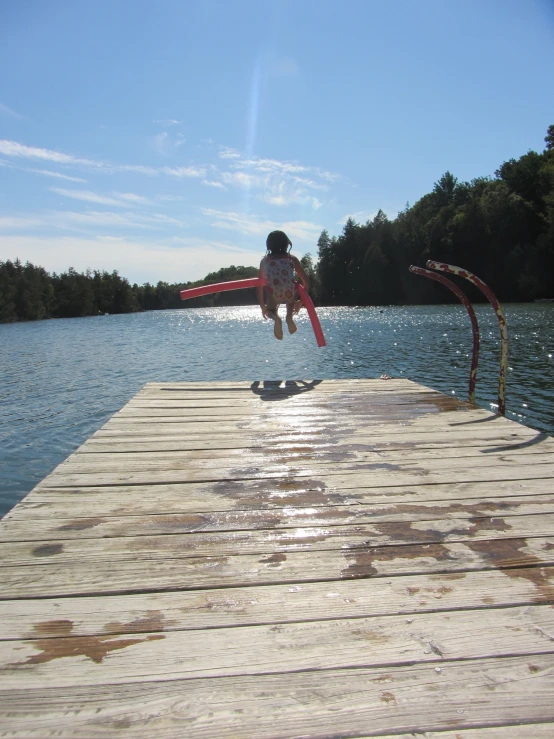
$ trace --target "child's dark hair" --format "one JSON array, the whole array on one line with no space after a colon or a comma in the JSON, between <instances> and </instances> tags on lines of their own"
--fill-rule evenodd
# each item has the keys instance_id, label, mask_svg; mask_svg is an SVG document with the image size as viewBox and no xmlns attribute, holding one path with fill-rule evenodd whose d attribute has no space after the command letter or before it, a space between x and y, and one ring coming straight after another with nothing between
<instances>
[{"instance_id":1,"label":"child's dark hair","mask_svg":"<svg viewBox=\"0 0 554 739\"><path fill-rule=\"evenodd\" d=\"M286 234L282 231L277 230L270 233L267 238L266 243L267 251L272 254L286 254L290 247L292 247L292 243Z\"/></svg>"}]
</instances>

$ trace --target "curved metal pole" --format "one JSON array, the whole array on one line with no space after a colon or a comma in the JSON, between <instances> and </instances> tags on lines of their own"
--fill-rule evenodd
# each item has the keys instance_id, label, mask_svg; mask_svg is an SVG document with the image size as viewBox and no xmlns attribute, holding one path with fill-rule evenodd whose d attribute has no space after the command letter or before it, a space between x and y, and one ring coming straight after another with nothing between
<instances>
[{"instance_id":1,"label":"curved metal pole","mask_svg":"<svg viewBox=\"0 0 554 739\"><path fill-rule=\"evenodd\" d=\"M473 337L473 345L472 360L469 384L469 402L475 404L475 389L477 374L480 340L478 323L475 313L471 304L467 297L460 288L447 278L441 275L419 267L412 265L408 268L410 272L432 279L439 282L447 287L456 294L466 309L471 321Z\"/></svg>"},{"instance_id":2,"label":"curved metal pole","mask_svg":"<svg viewBox=\"0 0 554 739\"><path fill-rule=\"evenodd\" d=\"M473 274L467 270L440 262L429 260L426 264L429 268L457 275L466 279L479 288L489 301L494 309L499 323L501 335L501 352L498 395L498 407L500 415L505 415L505 405L506 383L508 360L508 339L507 324L503 313L499 303L495 295L485 283Z\"/></svg>"}]
</instances>

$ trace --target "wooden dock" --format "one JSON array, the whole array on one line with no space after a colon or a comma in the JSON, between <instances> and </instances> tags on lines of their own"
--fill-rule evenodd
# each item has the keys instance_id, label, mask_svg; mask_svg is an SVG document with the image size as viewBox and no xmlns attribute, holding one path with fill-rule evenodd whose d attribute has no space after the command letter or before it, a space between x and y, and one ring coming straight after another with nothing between
<instances>
[{"instance_id":1,"label":"wooden dock","mask_svg":"<svg viewBox=\"0 0 554 739\"><path fill-rule=\"evenodd\" d=\"M0 521L0 737L140 737L146 739L405 737L524 739L554 737L554 440L548 436L407 380L341 380L316 382L150 383Z\"/></svg>"}]
</instances>

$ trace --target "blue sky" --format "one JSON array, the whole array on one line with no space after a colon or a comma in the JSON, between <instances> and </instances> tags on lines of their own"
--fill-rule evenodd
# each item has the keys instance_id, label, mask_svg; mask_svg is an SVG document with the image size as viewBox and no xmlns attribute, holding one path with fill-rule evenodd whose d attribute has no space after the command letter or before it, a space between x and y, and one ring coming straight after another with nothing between
<instances>
[{"instance_id":1,"label":"blue sky","mask_svg":"<svg viewBox=\"0 0 554 739\"><path fill-rule=\"evenodd\" d=\"M348 215L363 223L381 208L392 218L407 202L414 203L449 169L462 181L490 174L504 161L533 149L542 152L547 127L554 122L554 2L547 0L140 0L2 0L0 10L0 260L19 258L58 272L68 269L116 269L133 283L194 280L225 265L258 265L268 232L278 227L289 233L295 254L317 253L316 243L322 228L339 235Z\"/></svg>"}]
</instances>

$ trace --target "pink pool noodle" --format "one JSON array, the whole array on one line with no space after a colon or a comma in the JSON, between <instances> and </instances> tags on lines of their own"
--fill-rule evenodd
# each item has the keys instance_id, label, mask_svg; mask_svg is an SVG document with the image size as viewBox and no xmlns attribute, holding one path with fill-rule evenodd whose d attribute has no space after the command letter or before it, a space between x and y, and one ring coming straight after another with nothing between
<instances>
[{"instance_id":1,"label":"pink pool noodle","mask_svg":"<svg viewBox=\"0 0 554 739\"><path fill-rule=\"evenodd\" d=\"M184 300L208 294L225 291L246 288L255 287L266 283L257 278L248 278L250 279L245 279L205 285L183 290L180 291L180 297Z\"/></svg>"},{"instance_id":2,"label":"pink pool noodle","mask_svg":"<svg viewBox=\"0 0 554 739\"><path fill-rule=\"evenodd\" d=\"M298 284L297 287L300 298L307 310L309 318L310 318L316 339L319 348L326 346L326 342L323 333L314 305L308 293L302 284Z\"/></svg>"},{"instance_id":3,"label":"pink pool noodle","mask_svg":"<svg viewBox=\"0 0 554 739\"><path fill-rule=\"evenodd\" d=\"M265 279L255 278L238 280L212 284L186 289L180 291L180 296L183 300L197 297L208 294L231 290L262 286L266 284ZM324 347L326 344L320 323L312 301L302 284L297 285L299 295L307 310L315 335L318 347Z\"/></svg>"}]
</instances>

